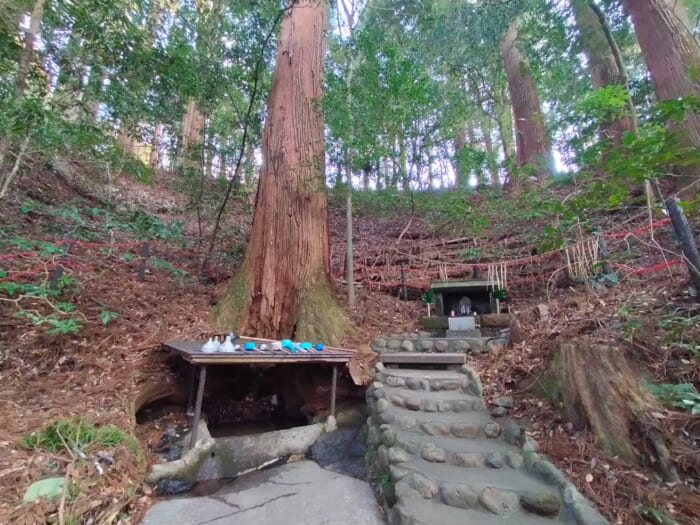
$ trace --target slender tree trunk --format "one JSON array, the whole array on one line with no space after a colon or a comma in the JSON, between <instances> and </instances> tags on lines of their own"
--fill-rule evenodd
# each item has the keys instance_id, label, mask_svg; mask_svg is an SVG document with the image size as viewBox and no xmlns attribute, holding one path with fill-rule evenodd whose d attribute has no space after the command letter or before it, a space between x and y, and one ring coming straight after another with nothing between
<instances>
[{"instance_id":1,"label":"slender tree trunk","mask_svg":"<svg viewBox=\"0 0 700 525\"><path fill-rule=\"evenodd\" d=\"M35 49L43 17L44 7L44 0L35 0L30 18L28 31L26 32L24 46L20 54L18 71L15 83L15 97L22 98L25 93L27 85L27 80L32 61L35 55Z\"/></svg>"},{"instance_id":2,"label":"slender tree trunk","mask_svg":"<svg viewBox=\"0 0 700 525\"><path fill-rule=\"evenodd\" d=\"M516 133L517 166L531 166L536 174L538 182L542 182L551 171L551 149L545 125L545 121L533 76L527 60L517 47L516 42L518 34L517 23L513 23L508 29L501 40L501 49L512 102Z\"/></svg>"},{"instance_id":3,"label":"slender tree trunk","mask_svg":"<svg viewBox=\"0 0 700 525\"><path fill-rule=\"evenodd\" d=\"M461 155L467 142L465 128L462 126L457 132L454 139L454 147L455 151L454 158L454 167L456 176L455 179L455 187L458 189L464 189L468 186L469 173L464 171L464 164L461 159Z\"/></svg>"},{"instance_id":4,"label":"slender tree trunk","mask_svg":"<svg viewBox=\"0 0 700 525\"><path fill-rule=\"evenodd\" d=\"M346 168L347 179L346 198L346 267L347 293L347 302L349 307L353 307L355 303L354 272L353 256L353 226L352 203L352 173L349 163Z\"/></svg>"},{"instance_id":5,"label":"slender tree trunk","mask_svg":"<svg viewBox=\"0 0 700 525\"><path fill-rule=\"evenodd\" d=\"M199 110L196 100L190 99L187 104L183 118L182 129L182 139L180 145L178 164L179 167L193 169L199 169L201 156L199 149L203 146L204 122L204 117Z\"/></svg>"},{"instance_id":6,"label":"slender tree trunk","mask_svg":"<svg viewBox=\"0 0 700 525\"><path fill-rule=\"evenodd\" d=\"M163 125L160 123L156 123L154 127L149 158L149 163L150 167L156 170L160 168L160 164L161 154L160 145L163 129Z\"/></svg>"},{"instance_id":7,"label":"slender tree trunk","mask_svg":"<svg viewBox=\"0 0 700 525\"><path fill-rule=\"evenodd\" d=\"M483 136L484 146L487 156L487 165L490 179L491 187L496 190L499 190L501 186L499 176L497 163L493 145L492 132L492 128L488 118L482 119L482 124L481 128Z\"/></svg>"},{"instance_id":8,"label":"slender tree trunk","mask_svg":"<svg viewBox=\"0 0 700 525\"><path fill-rule=\"evenodd\" d=\"M617 59L615 51L616 45L603 14L591 0L571 0L576 22L585 54L593 88L598 89L608 86L619 85L623 87L627 93L627 115L619 118L611 118L601 123L600 133L602 137L611 139L615 145L620 145L623 133L635 130L634 113L634 107L627 86L627 76L621 58Z\"/></svg>"},{"instance_id":9,"label":"slender tree trunk","mask_svg":"<svg viewBox=\"0 0 700 525\"><path fill-rule=\"evenodd\" d=\"M700 96L700 48L683 21L674 11L677 0L624 0L624 5L631 17L639 43L652 79L657 97L661 101L694 95ZM693 147L700 147L700 114L693 112L688 112L682 125L686 145ZM688 166L679 169L683 175L678 182L677 189L681 189L694 180L700 170L698 166Z\"/></svg>"},{"instance_id":10,"label":"slender tree trunk","mask_svg":"<svg viewBox=\"0 0 700 525\"><path fill-rule=\"evenodd\" d=\"M322 96L322 89L326 12L326 0L298 0L283 16L263 135L262 165L250 240L244 264L232 281L214 312L215 321L222 328L237 327L246 335L276 338L286 337L337 343L344 332L344 315L331 291L329 262L328 211L325 175L323 116L318 103Z\"/></svg>"}]
</instances>

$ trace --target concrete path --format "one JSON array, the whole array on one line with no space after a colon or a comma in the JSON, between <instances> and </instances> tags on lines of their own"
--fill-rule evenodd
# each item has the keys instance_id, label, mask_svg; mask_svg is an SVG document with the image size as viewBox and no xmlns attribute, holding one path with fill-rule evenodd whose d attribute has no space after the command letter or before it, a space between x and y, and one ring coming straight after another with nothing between
<instances>
[{"instance_id":1,"label":"concrete path","mask_svg":"<svg viewBox=\"0 0 700 525\"><path fill-rule=\"evenodd\" d=\"M144 519L143 525L228 525L379 525L384 523L375 496L367 483L351 477L325 470L312 461L305 460L269 470L244 475L211 496L168 500L159 503L149 510Z\"/></svg>"}]
</instances>

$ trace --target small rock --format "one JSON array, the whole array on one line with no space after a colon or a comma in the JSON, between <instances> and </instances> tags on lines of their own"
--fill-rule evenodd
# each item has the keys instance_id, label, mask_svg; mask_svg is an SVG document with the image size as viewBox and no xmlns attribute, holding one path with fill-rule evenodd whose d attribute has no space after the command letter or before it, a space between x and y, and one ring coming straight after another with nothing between
<instances>
[{"instance_id":1,"label":"small rock","mask_svg":"<svg viewBox=\"0 0 700 525\"><path fill-rule=\"evenodd\" d=\"M409 485L421 495L424 499L431 499L438 494L438 487L436 483L419 473L412 473L408 480Z\"/></svg>"},{"instance_id":2,"label":"small rock","mask_svg":"<svg viewBox=\"0 0 700 525\"><path fill-rule=\"evenodd\" d=\"M419 342L419 346L420 350L427 352L429 352L433 350L434 346L434 342L430 339L424 339Z\"/></svg>"},{"instance_id":3,"label":"small rock","mask_svg":"<svg viewBox=\"0 0 700 525\"><path fill-rule=\"evenodd\" d=\"M456 412L467 412L473 410L474 405L471 400L458 400L452 402L452 410Z\"/></svg>"},{"instance_id":4,"label":"small rock","mask_svg":"<svg viewBox=\"0 0 700 525\"><path fill-rule=\"evenodd\" d=\"M394 446L388 449L388 460L390 464L402 463L407 462L411 459L409 455L406 451L399 447Z\"/></svg>"},{"instance_id":5,"label":"small rock","mask_svg":"<svg viewBox=\"0 0 700 525\"><path fill-rule=\"evenodd\" d=\"M461 386L460 382L456 379L453 380L449 379L433 379L430 383L431 390L438 391L448 391L459 390Z\"/></svg>"},{"instance_id":6,"label":"small rock","mask_svg":"<svg viewBox=\"0 0 700 525\"><path fill-rule=\"evenodd\" d=\"M410 398L405 398L404 401L405 408L412 410L417 411L421 409L421 401L420 399Z\"/></svg>"},{"instance_id":7,"label":"small rock","mask_svg":"<svg viewBox=\"0 0 700 525\"><path fill-rule=\"evenodd\" d=\"M511 468L518 469L522 467L524 461L522 455L516 452L507 452L506 459L507 463Z\"/></svg>"},{"instance_id":8,"label":"small rock","mask_svg":"<svg viewBox=\"0 0 700 525\"><path fill-rule=\"evenodd\" d=\"M441 339L434 342L435 351L443 353L448 351L449 347L449 342L445 340Z\"/></svg>"},{"instance_id":9,"label":"small rock","mask_svg":"<svg viewBox=\"0 0 700 525\"><path fill-rule=\"evenodd\" d=\"M519 425L515 424L510 424L505 428L504 433L504 438L507 443L513 446L518 446L520 442L523 431Z\"/></svg>"},{"instance_id":10,"label":"small rock","mask_svg":"<svg viewBox=\"0 0 700 525\"><path fill-rule=\"evenodd\" d=\"M376 404L376 409L377 413L381 413L385 411L389 408L389 402L385 399L379 399Z\"/></svg>"},{"instance_id":11,"label":"small rock","mask_svg":"<svg viewBox=\"0 0 700 525\"><path fill-rule=\"evenodd\" d=\"M392 413L388 411L383 411L385 412L378 413L376 420L381 424L389 424L393 423L395 419L395 415Z\"/></svg>"},{"instance_id":12,"label":"small rock","mask_svg":"<svg viewBox=\"0 0 700 525\"><path fill-rule=\"evenodd\" d=\"M191 491L194 487L195 483L179 478L167 478L159 481L156 486L156 494L161 496L182 494Z\"/></svg>"},{"instance_id":13,"label":"small rock","mask_svg":"<svg viewBox=\"0 0 700 525\"><path fill-rule=\"evenodd\" d=\"M424 399L421 404L421 409L426 412L437 412L438 410L438 401L433 399Z\"/></svg>"},{"instance_id":14,"label":"small rock","mask_svg":"<svg viewBox=\"0 0 700 525\"><path fill-rule=\"evenodd\" d=\"M494 422L489 422L484 425L484 433L487 437L492 438L498 438L501 434L501 426Z\"/></svg>"},{"instance_id":15,"label":"small rock","mask_svg":"<svg viewBox=\"0 0 700 525\"><path fill-rule=\"evenodd\" d=\"M383 385L381 385L381 386L374 389L373 394L376 399L384 399L386 396L386 392L383 387Z\"/></svg>"},{"instance_id":16,"label":"small rock","mask_svg":"<svg viewBox=\"0 0 700 525\"><path fill-rule=\"evenodd\" d=\"M475 439L481 436L481 427L480 425L465 423L454 423L451 428L452 434L456 437L470 439Z\"/></svg>"},{"instance_id":17,"label":"small rock","mask_svg":"<svg viewBox=\"0 0 700 525\"><path fill-rule=\"evenodd\" d=\"M533 470L544 478L548 482L563 487L567 485L568 481L565 475L551 463L545 460L540 460L535 462Z\"/></svg>"},{"instance_id":18,"label":"small rock","mask_svg":"<svg viewBox=\"0 0 700 525\"><path fill-rule=\"evenodd\" d=\"M377 348L385 348L387 347L387 343L386 339L382 338L377 338L379 339L375 339L372 343L372 346L374 346Z\"/></svg>"},{"instance_id":19,"label":"small rock","mask_svg":"<svg viewBox=\"0 0 700 525\"><path fill-rule=\"evenodd\" d=\"M426 380L415 378L407 378L405 383L408 388L412 390L419 390L421 391L428 390L428 384Z\"/></svg>"},{"instance_id":20,"label":"small rock","mask_svg":"<svg viewBox=\"0 0 700 525\"><path fill-rule=\"evenodd\" d=\"M401 344L400 346L400 350L406 352L413 352L415 351L414 344L412 341L408 340L404 340Z\"/></svg>"},{"instance_id":21,"label":"small rock","mask_svg":"<svg viewBox=\"0 0 700 525\"><path fill-rule=\"evenodd\" d=\"M450 412L452 409L452 404L450 401L444 400L439 400L437 404L438 408L438 412Z\"/></svg>"},{"instance_id":22,"label":"small rock","mask_svg":"<svg viewBox=\"0 0 700 525\"><path fill-rule=\"evenodd\" d=\"M392 394L389 398L392 404L398 407L403 407L404 405L404 398L395 394Z\"/></svg>"},{"instance_id":23,"label":"small rock","mask_svg":"<svg viewBox=\"0 0 700 525\"><path fill-rule=\"evenodd\" d=\"M554 517L559 515L561 503L558 497L550 493L525 493L520 495L520 502L524 509L532 513L548 517Z\"/></svg>"},{"instance_id":24,"label":"small rock","mask_svg":"<svg viewBox=\"0 0 700 525\"><path fill-rule=\"evenodd\" d=\"M445 463L447 460L447 454L445 450L432 444L428 444L422 449L421 456L427 461L439 463Z\"/></svg>"},{"instance_id":25,"label":"small rock","mask_svg":"<svg viewBox=\"0 0 700 525\"><path fill-rule=\"evenodd\" d=\"M482 505L488 510L497 515L505 515L514 513L517 509L519 500L518 495L512 492L492 487L486 487L481 493L479 500Z\"/></svg>"},{"instance_id":26,"label":"small rock","mask_svg":"<svg viewBox=\"0 0 700 525\"><path fill-rule=\"evenodd\" d=\"M63 488L65 481L65 477L63 476L47 478L32 483L27 489L23 497L23 502L31 502L36 500L41 497L51 500L59 498L63 492Z\"/></svg>"},{"instance_id":27,"label":"small rock","mask_svg":"<svg viewBox=\"0 0 700 525\"><path fill-rule=\"evenodd\" d=\"M424 422L420 424L420 429L425 433L432 436L441 435L448 435L450 432L450 425L444 422L436 421L434 422Z\"/></svg>"},{"instance_id":28,"label":"small rock","mask_svg":"<svg viewBox=\"0 0 700 525\"><path fill-rule=\"evenodd\" d=\"M457 352L458 353L462 352L465 353L470 352L471 348L470 344L466 341L462 340L457 340L453 342L453 351Z\"/></svg>"},{"instance_id":29,"label":"small rock","mask_svg":"<svg viewBox=\"0 0 700 525\"><path fill-rule=\"evenodd\" d=\"M523 452L537 452L538 448L538 445L536 441L530 436L526 435L523 440L523 443L522 448Z\"/></svg>"},{"instance_id":30,"label":"small rock","mask_svg":"<svg viewBox=\"0 0 700 525\"><path fill-rule=\"evenodd\" d=\"M426 338L430 338L432 337L432 333L431 332L423 331L419 331L418 333L418 337L425 339Z\"/></svg>"},{"instance_id":31,"label":"small rock","mask_svg":"<svg viewBox=\"0 0 700 525\"><path fill-rule=\"evenodd\" d=\"M395 387L399 388L404 386L405 384L405 379L401 377L389 375L387 375L384 379L384 381L387 385L391 387Z\"/></svg>"},{"instance_id":32,"label":"small rock","mask_svg":"<svg viewBox=\"0 0 700 525\"><path fill-rule=\"evenodd\" d=\"M381 440L383 444L389 447L393 446L396 442L396 432L391 429L389 429L382 432L381 436Z\"/></svg>"},{"instance_id":33,"label":"small rock","mask_svg":"<svg viewBox=\"0 0 700 525\"><path fill-rule=\"evenodd\" d=\"M492 468L499 469L503 467L505 463L503 456L500 452L491 452L486 455L485 461L487 465Z\"/></svg>"},{"instance_id":34,"label":"small rock","mask_svg":"<svg viewBox=\"0 0 700 525\"><path fill-rule=\"evenodd\" d=\"M514 401L512 397L506 396L502 396L504 397L499 397L495 399L492 401L493 405L494 405L498 407L509 408L513 408L514 404Z\"/></svg>"},{"instance_id":35,"label":"small rock","mask_svg":"<svg viewBox=\"0 0 700 525\"><path fill-rule=\"evenodd\" d=\"M387 348L392 349L398 349L401 345L401 341L397 339L389 339L387 343Z\"/></svg>"},{"instance_id":36,"label":"small rock","mask_svg":"<svg viewBox=\"0 0 700 525\"><path fill-rule=\"evenodd\" d=\"M464 452L460 453L455 453L453 457L453 464L457 466L468 468L481 468L484 466L485 462L484 456L480 453L471 453Z\"/></svg>"},{"instance_id":37,"label":"small rock","mask_svg":"<svg viewBox=\"0 0 700 525\"><path fill-rule=\"evenodd\" d=\"M478 500L478 494L473 488L466 485L459 484L443 483L440 488L440 495L445 504L453 507L466 509L475 507Z\"/></svg>"},{"instance_id":38,"label":"small rock","mask_svg":"<svg viewBox=\"0 0 700 525\"><path fill-rule=\"evenodd\" d=\"M495 407L491 412L491 416L496 418L503 417L508 415L508 411L506 408L502 407Z\"/></svg>"},{"instance_id":39,"label":"small rock","mask_svg":"<svg viewBox=\"0 0 700 525\"><path fill-rule=\"evenodd\" d=\"M415 440L405 438L402 436L397 438L397 444L402 448L408 452L409 454L416 455L420 452L421 445Z\"/></svg>"}]
</instances>

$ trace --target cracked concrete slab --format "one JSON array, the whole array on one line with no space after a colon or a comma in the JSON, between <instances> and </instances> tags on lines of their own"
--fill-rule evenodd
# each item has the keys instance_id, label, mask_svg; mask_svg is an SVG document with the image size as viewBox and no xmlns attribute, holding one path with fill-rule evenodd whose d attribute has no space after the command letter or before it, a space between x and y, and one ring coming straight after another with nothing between
<instances>
[{"instance_id":1,"label":"cracked concrete slab","mask_svg":"<svg viewBox=\"0 0 700 525\"><path fill-rule=\"evenodd\" d=\"M242 476L213 495L206 497L184 498L162 501L149 510L144 519L143 525L170 525L174 523L181 525L292 525L296 524L313 525L379 525L384 523L379 510L379 506L369 485L359 480L323 469L314 462L305 460L265 471L256 472Z\"/></svg>"}]
</instances>

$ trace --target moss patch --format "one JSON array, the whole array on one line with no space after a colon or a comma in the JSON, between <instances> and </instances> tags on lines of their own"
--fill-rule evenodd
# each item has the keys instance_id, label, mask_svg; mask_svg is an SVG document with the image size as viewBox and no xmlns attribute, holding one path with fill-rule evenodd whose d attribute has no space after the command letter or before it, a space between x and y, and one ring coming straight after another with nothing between
<instances>
[{"instance_id":1,"label":"moss patch","mask_svg":"<svg viewBox=\"0 0 700 525\"><path fill-rule=\"evenodd\" d=\"M334 345L339 344L345 333L347 326L345 315L341 306L333 295L329 285L324 278L318 278L313 281L302 294L299 313L296 325L295 338L299 340L306 340L321 341L327 344Z\"/></svg>"},{"instance_id":2,"label":"moss patch","mask_svg":"<svg viewBox=\"0 0 700 525\"><path fill-rule=\"evenodd\" d=\"M247 273L247 261L231 279L220 299L211 312L211 319L213 324L219 329L224 331L229 330L239 330L242 322L247 302L248 294L248 285L246 277Z\"/></svg>"}]
</instances>

